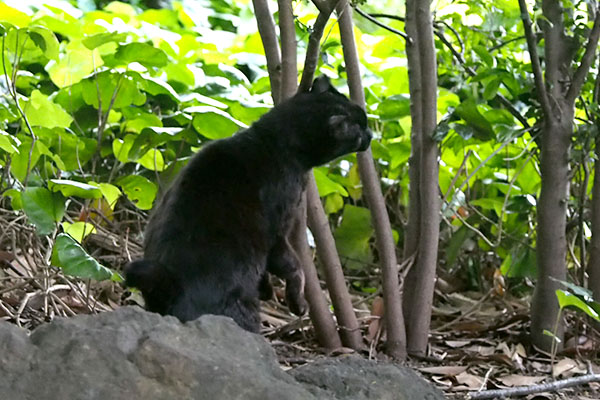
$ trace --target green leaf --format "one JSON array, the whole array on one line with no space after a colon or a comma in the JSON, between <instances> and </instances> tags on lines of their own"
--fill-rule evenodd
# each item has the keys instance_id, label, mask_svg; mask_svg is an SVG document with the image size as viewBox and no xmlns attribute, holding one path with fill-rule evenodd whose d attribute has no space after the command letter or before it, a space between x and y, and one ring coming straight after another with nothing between
<instances>
[{"instance_id":1,"label":"green leaf","mask_svg":"<svg viewBox=\"0 0 600 400\"><path fill-rule=\"evenodd\" d=\"M381 102L377 108L377 112L382 120L396 120L402 117L410 115L410 97L407 95L401 94L399 95L394 95L387 98L382 102Z\"/></svg>"},{"instance_id":2,"label":"green leaf","mask_svg":"<svg viewBox=\"0 0 600 400\"><path fill-rule=\"evenodd\" d=\"M112 149L113 153L117 160L123 163L126 163L130 161L129 157L129 153L133 144L135 139L133 135L127 135L122 139L116 138L112 143Z\"/></svg>"},{"instance_id":3,"label":"green leaf","mask_svg":"<svg viewBox=\"0 0 600 400\"><path fill-rule=\"evenodd\" d=\"M0 149L8 153L8 154L12 154L18 151L18 145L20 144L17 139L5 131L0 129Z\"/></svg>"},{"instance_id":4,"label":"green leaf","mask_svg":"<svg viewBox=\"0 0 600 400\"><path fill-rule=\"evenodd\" d=\"M157 193L157 189L156 185L147 179L139 175L131 175L121 178L117 182L120 186L127 197L131 201L140 209L147 210L151 209Z\"/></svg>"},{"instance_id":5,"label":"green leaf","mask_svg":"<svg viewBox=\"0 0 600 400\"><path fill-rule=\"evenodd\" d=\"M9 189L5 191L2 193L2 197L10 197L11 199L11 206L14 211L22 209L21 192L16 189L12 188L14 189Z\"/></svg>"},{"instance_id":6,"label":"green leaf","mask_svg":"<svg viewBox=\"0 0 600 400\"><path fill-rule=\"evenodd\" d=\"M113 109L117 109L134 105L139 106L145 103L146 99L146 95L139 90L136 80L126 74L119 74L106 71L99 74L94 78L85 79L82 83L82 94L85 102L97 109L99 108L99 92L103 112L107 112L106 111L112 102Z\"/></svg>"},{"instance_id":7,"label":"green leaf","mask_svg":"<svg viewBox=\"0 0 600 400\"><path fill-rule=\"evenodd\" d=\"M71 237L67 234L62 233L57 236L52 255L52 264L62 269L65 274L85 279L93 279L99 281L110 279L114 281L122 281L122 277L100 264L92 257Z\"/></svg>"},{"instance_id":8,"label":"green leaf","mask_svg":"<svg viewBox=\"0 0 600 400\"><path fill-rule=\"evenodd\" d=\"M144 155L137 160L137 162L146 168L153 171L163 171L166 167L162 153L158 150L154 149L150 149L152 150L147 151Z\"/></svg>"},{"instance_id":9,"label":"green leaf","mask_svg":"<svg viewBox=\"0 0 600 400\"><path fill-rule=\"evenodd\" d=\"M343 208L344 204L344 199L339 193L333 193L325 197L325 201L324 208L326 214L329 214L337 212Z\"/></svg>"},{"instance_id":10,"label":"green leaf","mask_svg":"<svg viewBox=\"0 0 600 400\"><path fill-rule=\"evenodd\" d=\"M78 242L81 243L85 237L92 233L96 233L96 229L93 224L81 221L78 221L74 223L70 223L65 221L61 224L63 231L72 237Z\"/></svg>"},{"instance_id":11,"label":"green leaf","mask_svg":"<svg viewBox=\"0 0 600 400\"><path fill-rule=\"evenodd\" d=\"M571 306L576 308L584 312L589 316L595 320L600 321L600 316L592 307L575 295L569 292L560 289L556 291L556 295L561 309Z\"/></svg>"},{"instance_id":12,"label":"green leaf","mask_svg":"<svg viewBox=\"0 0 600 400\"><path fill-rule=\"evenodd\" d=\"M593 295L592 291L586 288L577 285L573 283L556 279L552 277L548 277L553 281L557 282L568 288L571 292L577 296L581 297L585 302L590 303L593 301Z\"/></svg>"},{"instance_id":13,"label":"green leaf","mask_svg":"<svg viewBox=\"0 0 600 400\"><path fill-rule=\"evenodd\" d=\"M115 204L122 194L121 190L117 187L111 184L107 183L99 183L100 190L101 190L104 197L107 201L111 208L114 209ZM94 182L90 182L90 184L95 184Z\"/></svg>"},{"instance_id":14,"label":"green leaf","mask_svg":"<svg viewBox=\"0 0 600 400\"><path fill-rule=\"evenodd\" d=\"M53 83L60 88L73 85L77 83L97 69L103 66L104 62L97 50L90 50L84 46L80 40L73 40L66 45L65 54L59 61L53 64L48 64L47 69Z\"/></svg>"},{"instance_id":15,"label":"green leaf","mask_svg":"<svg viewBox=\"0 0 600 400\"><path fill-rule=\"evenodd\" d=\"M137 62L147 67L162 67L167 65L168 59L165 52L151 45L144 43L130 43L124 46L120 46L115 55L115 58L126 64L133 62Z\"/></svg>"},{"instance_id":16,"label":"green leaf","mask_svg":"<svg viewBox=\"0 0 600 400\"><path fill-rule=\"evenodd\" d=\"M36 226L37 232L41 235L47 235L52 233L57 222L61 221L65 210L65 202L63 196L59 194L50 192L48 189L41 187L27 187L21 194L21 199L24 211L30 221Z\"/></svg>"},{"instance_id":17,"label":"green leaf","mask_svg":"<svg viewBox=\"0 0 600 400\"><path fill-rule=\"evenodd\" d=\"M511 250L511 255L502 263L501 268L502 274L508 277L528 277L532 278L536 276L537 268L537 259L536 252L527 246L517 246Z\"/></svg>"},{"instance_id":18,"label":"green leaf","mask_svg":"<svg viewBox=\"0 0 600 400\"><path fill-rule=\"evenodd\" d=\"M44 27L39 26L35 26L28 29L28 34L31 39L40 50L41 50L45 57L51 60L57 60L59 52L59 44L57 39L53 32L48 29Z\"/></svg>"},{"instance_id":19,"label":"green leaf","mask_svg":"<svg viewBox=\"0 0 600 400\"><path fill-rule=\"evenodd\" d=\"M194 106L183 110L186 112L195 114L192 123L197 132L198 132L208 139L219 139L229 137L241 128L247 128L247 125L237 120L225 111L209 106Z\"/></svg>"},{"instance_id":20,"label":"green leaf","mask_svg":"<svg viewBox=\"0 0 600 400\"><path fill-rule=\"evenodd\" d=\"M61 127L65 128L69 127L73 119L62 107L54 103L46 96L36 89L31 94L29 101L19 100L29 122L32 126L39 126L47 128Z\"/></svg>"},{"instance_id":21,"label":"green leaf","mask_svg":"<svg viewBox=\"0 0 600 400\"><path fill-rule=\"evenodd\" d=\"M344 209L342 217L342 222L336 230L334 235L340 256L344 260L347 267L355 269L363 268L364 266L372 261L372 256L369 243L373 234L373 230L371 224L371 215L368 209L351 205L347 205Z\"/></svg>"},{"instance_id":22,"label":"green leaf","mask_svg":"<svg viewBox=\"0 0 600 400\"><path fill-rule=\"evenodd\" d=\"M333 193L337 193L347 198L348 193L342 185L334 181L327 177L326 173L324 172L325 168L314 168L313 171L319 194L322 198L326 196Z\"/></svg>"},{"instance_id":23,"label":"green leaf","mask_svg":"<svg viewBox=\"0 0 600 400\"><path fill-rule=\"evenodd\" d=\"M490 123L479 111L476 104L471 98L462 102L456 109L456 113L470 126L474 129L474 135L478 140L486 141L494 137L494 131Z\"/></svg>"},{"instance_id":24,"label":"green leaf","mask_svg":"<svg viewBox=\"0 0 600 400\"><path fill-rule=\"evenodd\" d=\"M446 262L449 267L453 268L459 254L459 252L463 245L472 235L472 231L466 228L466 226L461 226L451 237L447 245L446 252Z\"/></svg>"},{"instance_id":25,"label":"green leaf","mask_svg":"<svg viewBox=\"0 0 600 400\"><path fill-rule=\"evenodd\" d=\"M54 192L60 191L65 197L75 196L88 199L96 199L101 197L102 193L99 187L97 186L70 180L58 179L49 179L49 189Z\"/></svg>"},{"instance_id":26,"label":"green leaf","mask_svg":"<svg viewBox=\"0 0 600 400\"><path fill-rule=\"evenodd\" d=\"M105 44L109 42L116 42L118 43L126 40L128 34L124 33L109 32L111 33L105 32L89 36L82 40L83 45L90 50L92 50Z\"/></svg>"},{"instance_id":27,"label":"green leaf","mask_svg":"<svg viewBox=\"0 0 600 400\"><path fill-rule=\"evenodd\" d=\"M11 7L4 2L0 2L0 22L8 21L12 25L19 27L24 27L28 25L31 20L30 16L23 12Z\"/></svg>"},{"instance_id":28,"label":"green leaf","mask_svg":"<svg viewBox=\"0 0 600 400\"><path fill-rule=\"evenodd\" d=\"M497 95L499 87L501 83L501 79L498 77L494 77L486 83L484 91L483 96L486 100L490 100L494 98Z\"/></svg>"}]
</instances>

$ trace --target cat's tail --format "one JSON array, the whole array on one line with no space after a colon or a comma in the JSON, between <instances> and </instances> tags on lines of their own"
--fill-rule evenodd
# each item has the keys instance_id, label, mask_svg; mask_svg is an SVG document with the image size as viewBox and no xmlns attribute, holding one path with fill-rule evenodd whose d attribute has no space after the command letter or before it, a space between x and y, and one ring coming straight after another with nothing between
<instances>
[{"instance_id":1,"label":"cat's tail","mask_svg":"<svg viewBox=\"0 0 600 400\"><path fill-rule=\"evenodd\" d=\"M143 259L129 263L124 269L126 287L134 287L145 293L152 292L155 287L160 283L161 268L151 261Z\"/></svg>"}]
</instances>

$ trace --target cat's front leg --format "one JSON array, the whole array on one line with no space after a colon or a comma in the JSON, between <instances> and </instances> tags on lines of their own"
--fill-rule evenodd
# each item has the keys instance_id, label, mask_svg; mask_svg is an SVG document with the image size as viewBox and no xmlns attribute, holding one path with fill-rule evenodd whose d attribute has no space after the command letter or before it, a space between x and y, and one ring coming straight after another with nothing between
<instances>
[{"instance_id":1,"label":"cat's front leg","mask_svg":"<svg viewBox=\"0 0 600 400\"><path fill-rule=\"evenodd\" d=\"M286 280L286 301L290 310L297 315L303 315L306 311L308 307L307 303L304 297L304 286L305 282L304 275L298 256L286 237L279 237L276 243L272 248L269 254L267 262L267 271L281 278Z\"/></svg>"}]
</instances>

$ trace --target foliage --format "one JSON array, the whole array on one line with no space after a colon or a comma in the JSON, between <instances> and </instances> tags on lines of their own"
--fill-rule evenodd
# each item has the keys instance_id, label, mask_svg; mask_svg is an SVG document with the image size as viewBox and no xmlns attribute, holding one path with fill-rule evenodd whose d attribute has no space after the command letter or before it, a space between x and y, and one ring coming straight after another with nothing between
<instances>
[{"instance_id":1,"label":"foliage","mask_svg":"<svg viewBox=\"0 0 600 400\"><path fill-rule=\"evenodd\" d=\"M10 2L0 3L0 31L3 35L2 82L0 102L0 190L15 210L22 209L43 236L65 231L84 243L92 228L76 223L98 224L92 213L75 209L81 204L111 220L116 209L148 210L195 151L208 141L226 137L253 122L272 106L265 61L250 2L205 1L173 4L171 8L145 10L142 4L112 2L99 9L87 2L52 1L47 5ZM448 271L467 278L470 286L481 286L485 268L500 269L505 276L518 281L535 274L536 202L540 187L537 140L540 114L516 2L480 0L465 3L435 2L436 47L438 52L438 128L434 134L441 148L440 188L443 199L442 264ZM372 127L377 136L372 145L398 243L401 249L408 202L408 166L411 127L404 39L357 16L357 45L364 69L365 94ZM372 247L372 231L361 200L361 186L353 155L316 169L315 175L345 266L355 269L368 269L377 256ZM577 107L577 135L572 154L574 177L569 205L573 229L567 233L573 238L580 233L589 241L589 226L578 217L586 210L585 195L593 181L584 165L592 160L590 153L597 130L587 114L598 107L592 100L593 85L587 84ZM318 68L343 89L344 69L337 23L332 20L327 27ZM312 6L298 1L294 7L300 51L304 48L317 13ZM399 31L405 27L398 14L377 18ZM367 12L382 12L384 3L368 2L357 6ZM585 33L587 20L576 15L573 31ZM403 11L397 1L387 1L385 9ZM573 265L577 265L580 243L572 251ZM363 290L373 290L369 282Z\"/></svg>"}]
</instances>

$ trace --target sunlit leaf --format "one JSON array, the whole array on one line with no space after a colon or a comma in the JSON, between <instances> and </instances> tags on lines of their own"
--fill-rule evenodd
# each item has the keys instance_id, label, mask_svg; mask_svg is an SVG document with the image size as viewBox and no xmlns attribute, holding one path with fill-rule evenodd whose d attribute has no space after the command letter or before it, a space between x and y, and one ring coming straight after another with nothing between
<instances>
[{"instance_id":1,"label":"sunlit leaf","mask_svg":"<svg viewBox=\"0 0 600 400\"><path fill-rule=\"evenodd\" d=\"M130 175L122 178L117 181L118 185L120 185L127 198L135 204L139 209L146 210L151 209L157 193L157 186L146 178L139 175Z\"/></svg>"},{"instance_id":2,"label":"sunlit leaf","mask_svg":"<svg viewBox=\"0 0 600 400\"><path fill-rule=\"evenodd\" d=\"M168 59L165 52L150 45L145 43L130 43L119 47L115 55L115 58L126 64L133 62L137 62L148 67L159 67L167 65Z\"/></svg>"},{"instance_id":3,"label":"sunlit leaf","mask_svg":"<svg viewBox=\"0 0 600 400\"><path fill-rule=\"evenodd\" d=\"M96 229L93 224L81 221L78 221L74 223L66 222L66 221L61 224L63 231L75 239L77 242L81 243L85 237L92 233L96 233Z\"/></svg>"},{"instance_id":4,"label":"sunlit leaf","mask_svg":"<svg viewBox=\"0 0 600 400\"><path fill-rule=\"evenodd\" d=\"M560 289L556 291L556 295L561 309L569 306L574 307L582 311L595 320L600 321L600 317L598 313L589 305L578 297L571 293Z\"/></svg>"},{"instance_id":5,"label":"sunlit leaf","mask_svg":"<svg viewBox=\"0 0 600 400\"><path fill-rule=\"evenodd\" d=\"M69 127L73 119L63 108L56 104L38 90L34 90L31 94L29 101L23 102L22 106L29 122L32 126L40 126L48 128L61 127Z\"/></svg>"},{"instance_id":6,"label":"sunlit leaf","mask_svg":"<svg viewBox=\"0 0 600 400\"><path fill-rule=\"evenodd\" d=\"M92 198L96 199L102 197L102 192L98 186L70 180L60 179L50 179L49 182L49 187L51 191L56 192L60 191L63 195L67 197L71 196L75 196L88 199Z\"/></svg>"},{"instance_id":7,"label":"sunlit leaf","mask_svg":"<svg viewBox=\"0 0 600 400\"><path fill-rule=\"evenodd\" d=\"M348 193L343 186L327 177L326 173L320 168L314 168L313 171L320 197L324 197L332 193L337 193L343 196L348 196Z\"/></svg>"}]
</instances>

